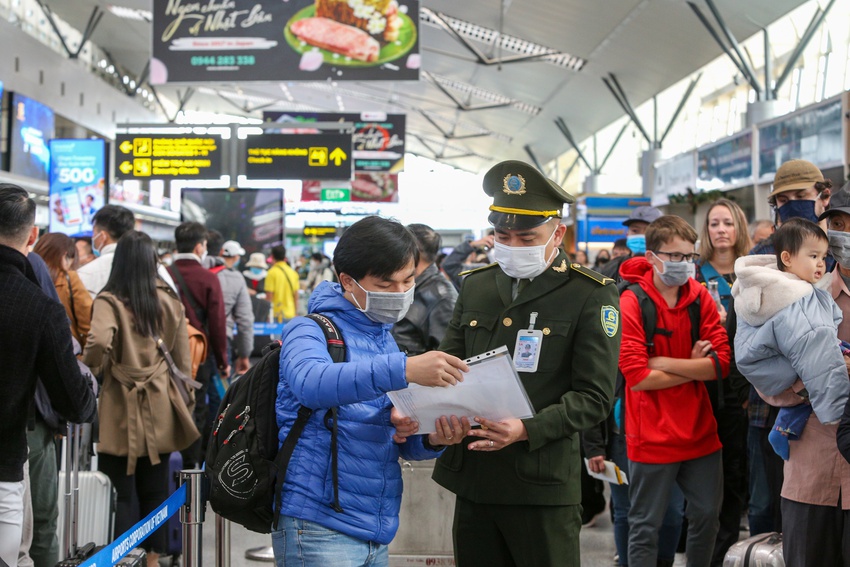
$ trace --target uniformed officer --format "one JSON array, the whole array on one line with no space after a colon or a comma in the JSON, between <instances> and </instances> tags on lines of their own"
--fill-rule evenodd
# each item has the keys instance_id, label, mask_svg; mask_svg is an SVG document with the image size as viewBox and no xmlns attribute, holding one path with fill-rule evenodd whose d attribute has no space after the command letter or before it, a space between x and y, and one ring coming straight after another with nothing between
<instances>
[{"instance_id":1,"label":"uniformed officer","mask_svg":"<svg viewBox=\"0 0 850 567\"><path fill-rule=\"evenodd\" d=\"M620 341L619 298L613 281L574 263L558 247L567 229L559 221L564 203L574 203L574 197L525 162L507 161L495 165L484 177L483 190L493 198L489 220L495 229L495 264L469 272L464 282L447 333L439 349L464 359L505 345L513 353L523 352L518 337L536 344L533 360L516 358L519 375L536 413L533 418L490 421L484 415L476 420L483 427L471 430L463 443L447 448L436 464L433 480L457 495L453 529L454 552L457 566L579 566L580 484L579 432L604 420L611 409Z\"/></svg>"}]
</instances>

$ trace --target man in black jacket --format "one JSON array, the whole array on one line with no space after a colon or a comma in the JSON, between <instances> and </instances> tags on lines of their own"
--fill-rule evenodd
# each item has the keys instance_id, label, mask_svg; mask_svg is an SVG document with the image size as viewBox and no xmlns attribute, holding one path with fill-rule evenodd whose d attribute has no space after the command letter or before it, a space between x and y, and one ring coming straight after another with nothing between
<instances>
[{"instance_id":1,"label":"man in black jacket","mask_svg":"<svg viewBox=\"0 0 850 567\"><path fill-rule=\"evenodd\" d=\"M37 377L42 380L54 409L72 422L88 422L93 420L96 411L95 396L81 375L73 352L70 329L64 307L41 292L32 268L25 255L37 236L37 229L34 225L35 204L24 189L9 184L0 184L0 345L0 391L4 392L0 400L0 435L4 449L0 454L0 559L11 565L17 565L23 517L23 468L27 458L26 431L28 412L33 403Z\"/></svg>"},{"instance_id":2,"label":"man in black jacket","mask_svg":"<svg viewBox=\"0 0 850 567\"><path fill-rule=\"evenodd\" d=\"M440 272L435 263L436 257L441 247L441 238L432 228L423 224L412 224L407 227L416 237L420 254L415 276L414 302L410 307L404 319L395 324L392 333L400 348L410 356L418 355L428 351L435 350L444 337L447 326L450 321L458 294L453 285Z\"/></svg>"}]
</instances>

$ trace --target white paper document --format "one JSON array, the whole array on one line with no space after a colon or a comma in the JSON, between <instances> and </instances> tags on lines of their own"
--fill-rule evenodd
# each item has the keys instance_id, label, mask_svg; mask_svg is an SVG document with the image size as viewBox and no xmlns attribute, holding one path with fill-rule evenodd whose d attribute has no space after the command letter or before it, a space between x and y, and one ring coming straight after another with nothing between
<instances>
[{"instance_id":1,"label":"white paper document","mask_svg":"<svg viewBox=\"0 0 850 567\"><path fill-rule=\"evenodd\" d=\"M403 415L411 418L419 423L419 434L434 433L436 420L442 416L468 417L471 423L476 415L495 421L511 418L528 418L534 416L534 411L514 366L506 346L502 347L467 360L470 370L464 374L464 380L454 386L440 387L426 387L411 383L406 389L387 393L393 404Z\"/></svg>"},{"instance_id":2,"label":"white paper document","mask_svg":"<svg viewBox=\"0 0 850 567\"><path fill-rule=\"evenodd\" d=\"M586 457L584 461L588 473L591 477L619 485L629 485L626 474L612 461L604 460L605 470L603 473L598 473L591 471L588 465L589 461Z\"/></svg>"}]
</instances>

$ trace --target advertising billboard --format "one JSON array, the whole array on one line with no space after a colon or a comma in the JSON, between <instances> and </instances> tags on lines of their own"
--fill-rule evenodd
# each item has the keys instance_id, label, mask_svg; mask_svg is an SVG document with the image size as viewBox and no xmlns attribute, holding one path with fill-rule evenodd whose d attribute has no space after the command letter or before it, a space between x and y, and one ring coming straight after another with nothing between
<instances>
[{"instance_id":1,"label":"advertising billboard","mask_svg":"<svg viewBox=\"0 0 850 567\"><path fill-rule=\"evenodd\" d=\"M419 46L419 0L287 0L269 0L202 2L165 0L153 2L153 40L150 79L152 84L175 82L206 82L314 80L418 80L420 63Z\"/></svg>"},{"instance_id":2,"label":"advertising billboard","mask_svg":"<svg viewBox=\"0 0 850 567\"><path fill-rule=\"evenodd\" d=\"M91 234L93 216L104 204L106 185L105 159L106 149L105 141L101 139L60 139L49 141L50 166L49 185L49 232L59 232L72 236L86 236Z\"/></svg>"},{"instance_id":3,"label":"advertising billboard","mask_svg":"<svg viewBox=\"0 0 850 567\"><path fill-rule=\"evenodd\" d=\"M54 111L46 105L15 92L11 98L9 169L11 173L41 180L48 181L50 161L48 142L54 136L55 124Z\"/></svg>"}]
</instances>

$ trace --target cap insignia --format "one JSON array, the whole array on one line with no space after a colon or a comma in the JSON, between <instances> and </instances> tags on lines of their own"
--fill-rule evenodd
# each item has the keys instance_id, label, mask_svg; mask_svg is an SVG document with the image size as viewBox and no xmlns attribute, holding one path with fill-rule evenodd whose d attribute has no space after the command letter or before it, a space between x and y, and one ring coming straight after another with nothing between
<instances>
[{"instance_id":1,"label":"cap insignia","mask_svg":"<svg viewBox=\"0 0 850 567\"><path fill-rule=\"evenodd\" d=\"M503 192L510 195L521 195L526 193L525 184L525 179L520 174L509 174L504 177L503 184Z\"/></svg>"},{"instance_id":2,"label":"cap insignia","mask_svg":"<svg viewBox=\"0 0 850 567\"><path fill-rule=\"evenodd\" d=\"M553 270L559 273L563 273L566 272L567 268L566 260L562 259L561 265L557 266L553 266Z\"/></svg>"}]
</instances>

